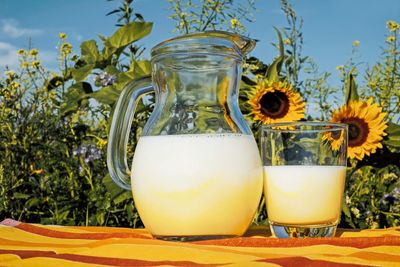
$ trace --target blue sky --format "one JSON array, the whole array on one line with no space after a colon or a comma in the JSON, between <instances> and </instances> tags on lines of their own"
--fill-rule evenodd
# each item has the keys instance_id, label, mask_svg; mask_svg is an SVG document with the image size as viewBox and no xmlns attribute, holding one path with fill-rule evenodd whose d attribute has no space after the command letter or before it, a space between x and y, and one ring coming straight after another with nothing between
<instances>
[{"instance_id":1,"label":"blue sky","mask_svg":"<svg viewBox=\"0 0 400 267\"><path fill-rule=\"evenodd\" d=\"M51 68L57 68L57 45L59 32L66 32L70 40L77 52L81 41L91 39L98 39L97 34L111 35L115 29L116 16L104 16L118 5L119 1L93 0L72 0L68 1L54 0L0 0L0 73L8 64L12 69L18 65L16 51L20 48L27 48L30 41L32 47L38 48L45 65ZM334 73L331 82L337 85L339 78L335 67L344 64L350 56L354 39L359 41L359 59L365 65L375 63L378 59L386 39L386 21L393 20L400 21L400 0L291 0L299 17L303 17L304 49L303 54L312 57L319 66L320 70ZM251 53L268 63L277 53L270 43L276 41L276 35L272 27L282 27L286 26L284 14L280 9L279 0L258 0L257 4L256 23L246 24L250 36L259 40L256 49ZM168 2L164 0L136 0L134 4L135 12L141 13L147 21L154 21L154 26L151 35L142 40L141 44L149 48L166 39L176 35L172 31L175 23L167 17L171 14Z\"/></svg>"}]
</instances>

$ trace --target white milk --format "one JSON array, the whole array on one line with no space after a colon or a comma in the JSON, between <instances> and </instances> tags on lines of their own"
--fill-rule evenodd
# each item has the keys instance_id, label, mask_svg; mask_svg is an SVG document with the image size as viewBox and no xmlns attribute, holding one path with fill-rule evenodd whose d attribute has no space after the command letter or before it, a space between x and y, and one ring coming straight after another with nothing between
<instances>
[{"instance_id":1,"label":"white milk","mask_svg":"<svg viewBox=\"0 0 400 267\"><path fill-rule=\"evenodd\" d=\"M240 235L245 232L252 220L258 205L262 193L263 181L262 166L257 146L252 136L235 134L223 134L207 135L196 135L146 136L139 139L134 156L132 170L132 188L134 200L140 216L146 227L153 235L160 236L224 235Z\"/></svg>"},{"instance_id":2,"label":"white milk","mask_svg":"<svg viewBox=\"0 0 400 267\"><path fill-rule=\"evenodd\" d=\"M265 166L264 171L265 187L264 192L266 196L267 208L269 220L276 223L304 225L317 224L328 224L337 222L340 215L343 192L346 172L346 168L342 166Z\"/></svg>"}]
</instances>

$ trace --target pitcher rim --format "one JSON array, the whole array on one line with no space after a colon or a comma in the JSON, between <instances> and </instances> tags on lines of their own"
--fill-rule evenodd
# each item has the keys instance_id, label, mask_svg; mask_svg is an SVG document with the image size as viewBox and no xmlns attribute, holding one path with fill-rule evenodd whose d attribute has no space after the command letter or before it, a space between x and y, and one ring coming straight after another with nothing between
<instances>
[{"instance_id":1,"label":"pitcher rim","mask_svg":"<svg viewBox=\"0 0 400 267\"><path fill-rule=\"evenodd\" d=\"M297 121L293 122L286 122L274 123L266 124L261 126L261 131L266 132L302 132L300 131L309 132L318 132L335 131L344 129L348 130L348 126L346 123L342 123L322 121ZM300 126L313 127L310 129L292 129L289 127L295 127ZM325 128L329 126L331 128Z\"/></svg>"},{"instance_id":2,"label":"pitcher rim","mask_svg":"<svg viewBox=\"0 0 400 267\"><path fill-rule=\"evenodd\" d=\"M170 54L194 53L219 54L224 54L242 57L253 50L256 44L256 40L239 34L223 31L203 31L201 32L191 33L178 36L171 38L159 43L151 49L151 56L153 59L161 55Z\"/></svg>"}]
</instances>

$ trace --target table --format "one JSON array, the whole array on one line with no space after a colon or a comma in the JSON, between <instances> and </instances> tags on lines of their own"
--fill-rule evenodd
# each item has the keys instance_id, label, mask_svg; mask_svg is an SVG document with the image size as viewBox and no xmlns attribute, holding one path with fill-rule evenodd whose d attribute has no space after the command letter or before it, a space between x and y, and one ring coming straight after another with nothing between
<instances>
[{"instance_id":1,"label":"table","mask_svg":"<svg viewBox=\"0 0 400 267\"><path fill-rule=\"evenodd\" d=\"M335 238L301 239L278 239L271 237L270 233L266 227L253 227L242 237L185 243L179 242L170 242L152 239L151 235L144 229L134 229L107 227L88 227L43 225L23 223L9 219L0 222L0 266L142 266L372 266L400 266L400 227L384 229L355 231L340 229Z\"/></svg>"}]
</instances>

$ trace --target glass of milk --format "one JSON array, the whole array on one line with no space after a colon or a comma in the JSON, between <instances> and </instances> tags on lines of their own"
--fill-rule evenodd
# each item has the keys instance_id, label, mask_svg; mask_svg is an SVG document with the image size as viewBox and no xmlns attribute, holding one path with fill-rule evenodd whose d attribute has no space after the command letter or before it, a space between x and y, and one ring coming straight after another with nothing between
<instances>
[{"instance_id":1,"label":"glass of milk","mask_svg":"<svg viewBox=\"0 0 400 267\"><path fill-rule=\"evenodd\" d=\"M342 201L345 182L347 157L347 125L321 122L294 122L266 125L262 127L260 141L261 151L264 168L264 191L269 222L272 233L279 238L302 237L330 237L335 235L336 228L340 218Z\"/></svg>"}]
</instances>

